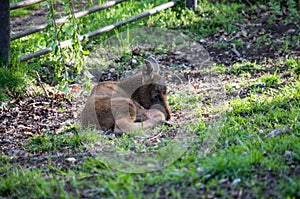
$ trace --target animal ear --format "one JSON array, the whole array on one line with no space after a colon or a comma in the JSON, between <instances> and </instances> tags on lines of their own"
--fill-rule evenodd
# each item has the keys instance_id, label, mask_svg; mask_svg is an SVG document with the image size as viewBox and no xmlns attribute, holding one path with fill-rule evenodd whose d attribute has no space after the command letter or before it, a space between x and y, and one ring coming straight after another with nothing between
<instances>
[{"instance_id":1,"label":"animal ear","mask_svg":"<svg viewBox=\"0 0 300 199\"><path fill-rule=\"evenodd\" d=\"M159 67L158 63L154 58L150 56L150 57L144 60L144 63L142 71L142 75L143 79L142 78L143 83L151 82L151 80L152 80L155 73L159 73Z\"/></svg>"}]
</instances>

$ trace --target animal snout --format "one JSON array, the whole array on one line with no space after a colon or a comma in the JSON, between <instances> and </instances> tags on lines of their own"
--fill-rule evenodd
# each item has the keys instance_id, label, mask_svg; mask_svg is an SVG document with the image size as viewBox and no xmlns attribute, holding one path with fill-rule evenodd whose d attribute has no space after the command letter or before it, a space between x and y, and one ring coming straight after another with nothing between
<instances>
[{"instance_id":1,"label":"animal snout","mask_svg":"<svg viewBox=\"0 0 300 199\"><path fill-rule=\"evenodd\" d=\"M160 104L156 104L150 107L152 108L149 109L156 109L162 112L165 116L166 120L169 120L171 118L171 114L169 109Z\"/></svg>"}]
</instances>

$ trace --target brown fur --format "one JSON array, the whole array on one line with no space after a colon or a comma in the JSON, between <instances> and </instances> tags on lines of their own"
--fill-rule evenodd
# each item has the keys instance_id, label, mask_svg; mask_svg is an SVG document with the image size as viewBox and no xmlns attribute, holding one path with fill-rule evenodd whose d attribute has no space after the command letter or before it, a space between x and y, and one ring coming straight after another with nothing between
<instances>
[{"instance_id":1,"label":"brown fur","mask_svg":"<svg viewBox=\"0 0 300 199\"><path fill-rule=\"evenodd\" d=\"M116 132L128 132L132 130L145 129L151 128L157 124L170 119L171 113L167 100L167 88L163 79L158 73L158 65L155 59L150 57L144 61L143 72L141 73L119 82L109 81L100 83L94 87L89 98L87 100L82 113L82 120L83 126L94 125L97 129L106 130L113 130Z\"/></svg>"}]
</instances>

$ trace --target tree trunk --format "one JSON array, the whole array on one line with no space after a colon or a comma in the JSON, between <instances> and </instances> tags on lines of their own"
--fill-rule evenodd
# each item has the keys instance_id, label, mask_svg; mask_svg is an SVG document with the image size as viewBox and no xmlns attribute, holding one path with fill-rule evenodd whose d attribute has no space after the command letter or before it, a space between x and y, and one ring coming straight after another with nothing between
<instances>
[{"instance_id":1,"label":"tree trunk","mask_svg":"<svg viewBox=\"0 0 300 199\"><path fill-rule=\"evenodd\" d=\"M10 55L10 13L9 0L1 0L0 7L0 66L4 65L8 65L10 60L9 61Z\"/></svg>"},{"instance_id":2,"label":"tree trunk","mask_svg":"<svg viewBox=\"0 0 300 199\"><path fill-rule=\"evenodd\" d=\"M194 12L196 10L197 6L197 0L186 0L186 7L193 10Z\"/></svg>"}]
</instances>

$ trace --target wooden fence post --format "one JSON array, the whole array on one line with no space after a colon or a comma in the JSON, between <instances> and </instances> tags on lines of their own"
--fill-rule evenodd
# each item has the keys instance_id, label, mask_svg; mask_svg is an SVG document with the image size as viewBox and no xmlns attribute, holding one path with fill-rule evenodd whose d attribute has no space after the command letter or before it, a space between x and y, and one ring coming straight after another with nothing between
<instances>
[{"instance_id":1,"label":"wooden fence post","mask_svg":"<svg viewBox=\"0 0 300 199\"><path fill-rule=\"evenodd\" d=\"M194 12L196 10L197 6L197 0L186 0L186 7L193 10Z\"/></svg>"},{"instance_id":2,"label":"wooden fence post","mask_svg":"<svg viewBox=\"0 0 300 199\"><path fill-rule=\"evenodd\" d=\"M3 65L8 65L10 61L9 58L10 60L10 9L9 4L10 6L9 0L1 0L0 7L0 66Z\"/></svg>"}]
</instances>

